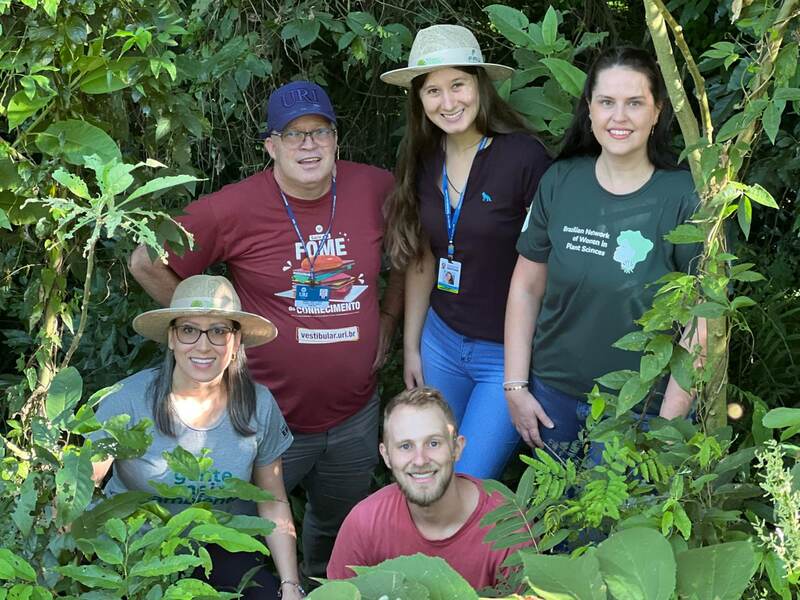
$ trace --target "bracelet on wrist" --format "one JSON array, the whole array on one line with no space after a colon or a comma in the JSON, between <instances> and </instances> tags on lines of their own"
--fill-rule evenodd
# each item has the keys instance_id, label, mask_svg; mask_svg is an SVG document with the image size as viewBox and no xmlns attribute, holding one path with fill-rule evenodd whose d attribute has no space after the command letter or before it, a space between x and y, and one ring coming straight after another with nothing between
<instances>
[{"instance_id":1,"label":"bracelet on wrist","mask_svg":"<svg viewBox=\"0 0 800 600\"><path fill-rule=\"evenodd\" d=\"M305 597L306 593L300 583L292 580L285 579L280 581L280 585L281 589L284 585L291 585L296 587L301 596ZM282 598L282 589L280 595Z\"/></svg>"},{"instance_id":2,"label":"bracelet on wrist","mask_svg":"<svg viewBox=\"0 0 800 600\"><path fill-rule=\"evenodd\" d=\"M529 388L528 382L509 382L503 384L503 391L515 391Z\"/></svg>"},{"instance_id":3,"label":"bracelet on wrist","mask_svg":"<svg viewBox=\"0 0 800 600\"><path fill-rule=\"evenodd\" d=\"M528 385L530 381L526 380L509 380L503 382L503 386L521 384Z\"/></svg>"}]
</instances>

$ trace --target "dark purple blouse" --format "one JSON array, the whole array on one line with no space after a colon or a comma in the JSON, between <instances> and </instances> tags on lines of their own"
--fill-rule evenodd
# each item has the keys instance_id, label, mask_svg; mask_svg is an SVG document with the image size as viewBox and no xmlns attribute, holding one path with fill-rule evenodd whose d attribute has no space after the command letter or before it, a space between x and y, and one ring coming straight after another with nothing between
<instances>
[{"instance_id":1,"label":"dark purple blouse","mask_svg":"<svg viewBox=\"0 0 800 600\"><path fill-rule=\"evenodd\" d=\"M492 142L475 157L467 184L464 201L455 234L455 260L462 262L460 293L454 294L438 290L435 285L430 298L432 308L452 329L467 337L502 343L506 302L510 280L517 258L515 246L525 217L541 177L552 162L542 144L526 133L496 135ZM444 151L439 149L429 160L420 160L417 183L422 228L429 237L438 272L439 259L446 256L448 239L440 179Z\"/></svg>"}]
</instances>

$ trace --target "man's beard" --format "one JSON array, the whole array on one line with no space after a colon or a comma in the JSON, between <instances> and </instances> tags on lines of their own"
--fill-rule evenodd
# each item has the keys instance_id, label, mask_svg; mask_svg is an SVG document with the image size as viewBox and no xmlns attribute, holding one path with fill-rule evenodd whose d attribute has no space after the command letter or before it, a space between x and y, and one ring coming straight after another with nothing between
<instances>
[{"instance_id":1,"label":"man's beard","mask_svg":"<svg viewBox=\"0 0 800 600\"><path fill-rule=\"evenodd\" d=\"M450 460L445 465L438 465L432 464L437 472L434 477L435 485L422 490L406 479L412 477L407 473L402 473L400 477L395 476L396 481L407 501L421 507L427 507L438 501L444 494L452 481L454 474L454 461ZM426 472L422 469L415 472Z\"/></svg>"}]
</instances>

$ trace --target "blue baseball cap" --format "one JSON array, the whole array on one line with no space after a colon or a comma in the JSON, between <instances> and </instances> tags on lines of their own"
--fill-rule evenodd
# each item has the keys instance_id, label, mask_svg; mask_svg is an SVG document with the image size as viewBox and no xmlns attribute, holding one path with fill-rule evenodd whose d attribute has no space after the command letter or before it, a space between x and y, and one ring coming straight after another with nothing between
<instances>
[{"instance_id":1,"label":"blue baseball cap","mask_svg":"<svg viewBox=\"0 0 800 600\"><path fill-rule=\"evenodd\" d=\"M315 83L307 81L294 81L278 88L272 92L269 98L267 108L267 127L262 137L266 137L272 132L281 132L293 120L305 115L319 115L329 120L332 124L336 125L336 116L331 101L323 88Z\"/></svg>"}]
</instances>

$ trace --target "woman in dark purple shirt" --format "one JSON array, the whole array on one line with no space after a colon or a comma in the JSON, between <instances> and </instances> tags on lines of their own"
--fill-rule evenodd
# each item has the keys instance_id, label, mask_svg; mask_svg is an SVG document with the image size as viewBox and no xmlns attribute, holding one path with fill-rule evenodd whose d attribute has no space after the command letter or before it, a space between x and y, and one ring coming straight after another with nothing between
<instances>
[{"instance_id":1,"label":"woman in dark purple shirt","mask_svg":"<svg viewBox=\"0 0 800 600\"><path fill-rule=\"evenodd\" d=\"M477 40L469 30L456 25L436 25L419 31L410 52L408 67L384 73L380 78L388 83L408 88L408 119L397 170L397 186L388 201L386 244L395 267L406 267L406 295L404 341L404 380L408 389L425 384L441 389L469 443L455 469L479 478L498 477L520 439L509 417L503 393L503 323L508 287L517 256L515 243L540 178L551 162L542 144L531 134L523 118L499 97L491 81L508 78L514 72L508 67L484 62Z\"/></svg>"}]
</instances>

